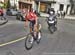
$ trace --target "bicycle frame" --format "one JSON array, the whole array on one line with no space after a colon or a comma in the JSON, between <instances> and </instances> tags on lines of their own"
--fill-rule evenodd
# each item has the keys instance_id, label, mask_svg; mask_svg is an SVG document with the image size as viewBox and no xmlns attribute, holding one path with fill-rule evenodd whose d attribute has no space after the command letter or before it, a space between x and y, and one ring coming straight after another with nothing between
<instances>
[{"instance_id":1,"label":"bicycle frame","mask_svg":"<svg viewBox=\"0 0 75 55\"><path fill-rule=\"evenodd\" d=\"M37 30L32 30L32 34L35 38L35 34L37 37L37 34L41 29L41 24L39 24L35 27L33 27ZM35 31L36 33L36 34L34 33Z\"/></svg>"},{"instance_id":2,"label":"bicycle frame","mask_svg":"<svg viewBox=\"0 0 75 55\"><path fill-rule=\"evenodd\" d=\"M37 27L37 31L34 30L28 34L27 38L26 36L25 45L26 49L29 50L33 47L34 42L36 41L38 45L40 42L41 38L42 37L38 38L39 36L39 32L41 35L41 28L39 24ZM26 44L29 43L28 45ZM28 48L28 46L29 46L29 47Z\"/></svg>"}]
</instances>

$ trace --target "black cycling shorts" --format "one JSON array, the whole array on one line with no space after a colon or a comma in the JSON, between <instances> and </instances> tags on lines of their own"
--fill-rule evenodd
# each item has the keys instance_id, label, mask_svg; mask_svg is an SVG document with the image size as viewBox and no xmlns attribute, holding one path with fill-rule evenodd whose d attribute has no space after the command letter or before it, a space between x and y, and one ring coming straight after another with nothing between
<instances>
[{"instance_id":1,"label":"black cycling shorts","mask_svg":"<svg viewBox=\"0 0 75 55\"><path fill-rule=\"evenodd\" d=\"M32 28L33 31L34 27L34 26L36 22L35 20L31 21L30 22L30 26L29 24L30 28ZM39 18L37 22L38 25L41 24Z\"/></svg>"},{"instance_id":2,"label":"black cycling shorts","mask_svg":"<svg viewBox=\"0 0 75 55\"><path fill-rule=\"evenodd\" d=\"M32 28L33 31L34 27L34 26L36 22L35 20L31 21L30 22L30 26L29 24L30 28Z\"/></svg>"}]
</instances>

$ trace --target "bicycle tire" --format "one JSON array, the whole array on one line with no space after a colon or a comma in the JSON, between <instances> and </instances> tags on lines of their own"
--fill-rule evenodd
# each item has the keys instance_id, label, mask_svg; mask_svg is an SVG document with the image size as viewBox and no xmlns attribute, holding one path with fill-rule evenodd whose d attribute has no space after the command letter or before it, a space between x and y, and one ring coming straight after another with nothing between
<instances>
[{"instance_id":1,"label":"bicycle tire","mask_svg":"<svg viewBox=\"0 0 75 55\"><path fill-rule=\"evenodd\" d=\"M34 40L33 38L33 42L32 42L30 47L27 46L27 41L31 41L27 39L32 38L34 37L30 34L28 35L27 36L25 40L25 47L28 51L29 50L33 47L34 41Z\"/></svg>"},{"instance_id":2,"label":"bicycle tire","mask_svg":"<svg viewBox=\"0 0 75 55\"><path fill-rule=\"evenodd\" d=\"M41 40L42 34L41 30L40 30L37 35L38 37L40 32L41 36L40 39L37 39L37 44L39 44Z\"/></svg>"}]
</instances>

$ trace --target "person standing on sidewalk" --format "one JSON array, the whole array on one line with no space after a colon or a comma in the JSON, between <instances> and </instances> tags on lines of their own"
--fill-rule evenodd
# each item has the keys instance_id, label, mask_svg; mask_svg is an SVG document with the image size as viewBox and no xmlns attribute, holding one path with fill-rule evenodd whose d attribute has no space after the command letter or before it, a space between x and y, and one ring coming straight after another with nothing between
<instances>
[{"instance_id":1,"label":"person standing on sidewalk","mask_svg":"<svg viewBox=\"0 0 75 55\"><path fill-rule=\"evenodd\" d=\"M63 11L62 14L61 18L64 19L65 17L65 11Z\"/></svg>"}]
</instances>

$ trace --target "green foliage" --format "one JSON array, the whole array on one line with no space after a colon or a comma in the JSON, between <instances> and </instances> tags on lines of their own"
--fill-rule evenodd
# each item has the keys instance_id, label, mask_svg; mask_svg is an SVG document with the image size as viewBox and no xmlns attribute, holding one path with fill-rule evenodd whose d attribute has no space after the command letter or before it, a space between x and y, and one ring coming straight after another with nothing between
<instances>
[{"instance_id":1,"label":"green foliage","mask_svg":"<svg viewBox=\"0 0 75 55\"><path fill-rule=\"evenodd\" d=\"M0 3L0 7L3 7L4 5L1 1Z\"/></svg>"},{"instance_id":2,"label":"green foliage","mask_svg":"<svg viewBox=\"0 0 75 55\"><path fill-rule=\"evenodd\" d=\"M10 0L8 0L6 4L7 4L6 7L6 8L10 8Z\"/></svg>"},{"instance_id":3,"label":"green foliage","mask_svg":"<svg viewBox=\"0 0 75 55\"><path fill-rule=\"evenodd\" d=\"M5 2L3 8L7 8L7 2Z\"/></svg>"},{"instance_id":4,"label":"green foliage","mask_svg":"<svg viewBox=\"0 0 75 55\"><path fill-rule=\"evenodd\" d=\"M0 3L0 7L5 8L7 8L8 2L3 2L5 3Z\"/></svg>"}]
</instances>

